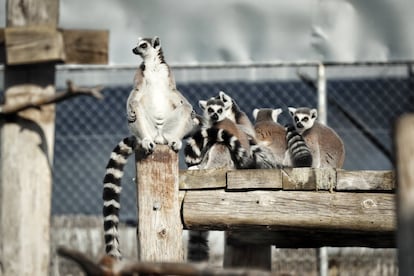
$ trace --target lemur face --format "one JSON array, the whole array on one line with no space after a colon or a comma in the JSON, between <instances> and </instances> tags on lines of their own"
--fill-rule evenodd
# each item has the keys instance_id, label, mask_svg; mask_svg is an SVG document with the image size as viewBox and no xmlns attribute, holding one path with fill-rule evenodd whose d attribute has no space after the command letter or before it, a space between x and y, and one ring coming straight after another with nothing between
<instances>
[{"instance_id":1,"label":"lemur face","mask_svg":"<svg viewBox=\"0 0 414 276\"><path fill-rule=\"evenodd\" d=\"M213 98L207 101L199 101L199 104L201 108L202 108L204 113L204 117L211 121L213 123L221 121L226 118L225 111L226 113L226 108L223 102L223 101L216 99Z\"/></svg>"},{"instance_id":2,"label":"lemur face","mask_svg":"<svg viewBox=\"0 0 414 276\"><path fill-rule=\"evenodd\" d=\"M297 131L301 134L305 131L313 127L315 121L317 117L317 110L315 109L303 108L293 108L289 107L289 112L293 120L293 122Z\"/></svg>"},{"instance_id":3,"label":"lemur face","mask_svg":"<svg viewBox=\"0 0 414 276\"><path fill-rule=\"evenodd\" d=\"M153 55L157 55L160 48L160 44L159 39L158 37L154 37L153 39L147 38L139 38L139 40L136 47L132 49L132 52L137 55L139 55L144 58L145 57Z\"/></svg>"}]
</instances>

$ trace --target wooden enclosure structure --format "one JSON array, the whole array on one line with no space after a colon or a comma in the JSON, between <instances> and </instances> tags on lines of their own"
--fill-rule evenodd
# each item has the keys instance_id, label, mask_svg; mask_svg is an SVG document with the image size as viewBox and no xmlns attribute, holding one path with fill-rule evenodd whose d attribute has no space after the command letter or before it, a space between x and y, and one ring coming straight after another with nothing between
<instances>
[{"instance_id":1,"label":"wooden enclosure structure","mask_svg":"<svg viewBox=\"0 0 414 276\"><path fill-rule=\"evenodd\" d=\"M167 162L177 162L176 154L165 146L157 146L155 152L146 159L137 158L137 172L138 194L144 189L151 191L137 197L139 214L138 223L139 232L153 233L143 236L138 234L138 253L145 249L147 257L142 257L140 261L182 261L181 242L176 240L183 228L193 230L226 230L226 247L233 249L226 252L225 261L232 266L246 266L246 258L252 258L252 249L254 255L269 256L269 261L247 264L257 268L269 268L270 262L270 254L257 252L270 252L270 245L275 245L280 248L294 248L332 246L363 246L377 248L395 247L396 243L395 180L393 171L350 171L331 169L298 168L261 170L187 170L179 172L177 164L172 164ZM174 235L174 241L167 247L166 240L172 240ZM164 172L168 175L168 179L164 176ZM152 159L159 160L152 163ZM158 162L164 160L168 163ZM164 256L176 256L171 258Z\"/></svg>"}]
</instances>

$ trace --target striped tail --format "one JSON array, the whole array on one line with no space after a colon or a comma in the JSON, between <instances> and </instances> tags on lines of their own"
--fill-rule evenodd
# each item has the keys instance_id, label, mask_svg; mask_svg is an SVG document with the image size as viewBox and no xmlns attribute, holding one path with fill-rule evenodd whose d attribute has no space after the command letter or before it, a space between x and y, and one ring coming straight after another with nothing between
<instances>
[{"instance_id":1,"label":"striped tail","mask_svg":"<svg viewBox=\"0 0 414 276\"><path fill-rule=\"evenodd\" d=\"M137 139L133 136L130 137L124 138L113 150L106 168L106 173L103 182L103 211L104 225L105 249L107 254L115 258L120 259L121 255L119 248L119 236L118 229L120 204L121 180L124 173L123 169L127 161L128 157L134 152L137 144Z\"/></svg>"},{"instance_id":2,"label":"striped tail","mask_svg":"<svg viewBox=\"0 0 414 276\"><path fill-rule=\"evenodd\" d=\"M312 156L309 148L301 135L298 133L293 125L286 126L286 138L288 149L290 154L293 167L312 167Z\"/></svg>"},{"instance_id":3,"label":"striped tail","mask_svg":"<svg viewBox=\"0 0 414 276\"><path fill-rule=\"evenodd\" d=\"M191 262L199 262L208 261L209 259L209 247L208 243L209 231L201 231L191 230L190 229L189 234L188 247L187 260Z\"/></svg>"},{"instance_id":4,"label":"striped tail","mask_svg":"<svg viewBox=\"0 0 414 276\"><path fill-rule=\"evenodd\" d=\"M237 168L246 168L251 165L252 161L250 156L246 149L242 146L238 138L227 131L223 129L212 127L214 128L203 129L199 130L191 137L187 140L187 144L184 150L186 164L190 167L201 163L204 153L207 151L209 146L215 143L222 143L228 147L235 161Z\"/></svg>"}]
</instances>

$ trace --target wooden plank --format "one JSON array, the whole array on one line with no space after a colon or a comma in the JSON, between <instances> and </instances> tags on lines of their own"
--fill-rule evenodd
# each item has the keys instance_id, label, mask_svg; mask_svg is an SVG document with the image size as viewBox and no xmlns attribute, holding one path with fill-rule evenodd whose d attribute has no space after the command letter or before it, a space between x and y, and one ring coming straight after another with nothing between
<instances>
[{"instance_id":1,"label":"wooden plank","mask_svg":"<svg viewBox=\"0 0 414 276\"><path fill-rule=\"evenodd\" d=\"M109 31L105 30L66 30L62 30L62 31L66 57L65 63L80 64L108 64L109 42Z\"/></svg>"},{"instance_id":2,"label":"wooden plank","mask_svg":"<svg viewBox=\"0 0 414 276\"><path fill-rule=\"evenodd\" d=\"M61 61L65 59L62 34L53 28L45 26L31 26L27 27L9 27L5 29L6 54L7 64L10 65L28 64L53 61Z\"/></svg>"},{"instance_id":3,"label":"wooden plank","mask_svg":"<svg viewBox=\"0 0 414 276\"><path fill-rule=\"evenodd\" d=\"M54 105L46 105L41 110L37 109L28 110L18 113L20 117L10 121L3 120L0 133L1 137L0 192L0 235L2 240L8 243L0 247L1 271L6 275L48 275L50 252L50 220L54 134L54 125L55 109ZM55 93L54 89L51 85L44 89L34 85L22 85L6 89L6 104L15 104L33 98L45 96Z\"/></svg>"},{"instance_id":4,"label":"wooden plank","mask_svg":"<svg viewBox=\"0 0 414 276\"><path fill-rule=\"evenodd\" d=\"M391 191L395 189L394 171L380 171L382 170L374 171L353 171L337 170L337 185L336 190L339 191L366 190L364 191L373 190L382 190Z\"/></svg>"},{"instance_id":5,"label":"wooden plank","mask_svg":"<svg viewBox=\"0 0 414 276\"><path fill-rule=\"evenodd\" d=\"M228 170L227 168L219 168L217 169L195 170L184 170L180 171L179 181L179 185L180 189L194 189L217 188L226 188L226 174Z\"/></svg>"},{"instance_id":6,"label":"wooden plank","mask_svg":"<svg viewBox=\"0 0 414 276\"><path fill-rule=\"evenodd\" d=\"M179 192L178 185L178 155L165 145L157 145L154 152L148 156L140 151L136 152L137 181L138 223L137 239L138 241L138 257L140 261L183 261L184 257L183 251L182 234L183 227L180 218Z\"/></svg>"},{"instance_id":7,"label":"wooden plank","mask_svg":"<svg viewBox=\"0 0 414 276\"><path fill-rule=\"evenodd\" d=\"M319 192L274 191L227 192L220 190L210 190L208 191L187 191L182 207L183 220L186 227L193 230L204 229L215 230L238 229L252 229L257 228L269 230L276 230L288 228L295 228L319 230L362 231L388 232L395 230L395 212L394 195L377 193L341 193Z\"/></svg>"},{"instance_id":8,"label":"wooden plank","mask_svg":"<svg viewBox=\"0 0 414 276\"><path fill-rule=\"evenodd\" d=\"M262 170L243 170L229 171L227 174L227 189L231 190L232 189L282 189L282 175L280 170L276 170L270 169L266 170L264 169Z\"/></svg>"},{"instance_id":9,"label":"wooden plank","mask_svg":"<svg viewBox=\"0 0 414 276\"><path fill-rule=\"evenodd\" d=\"M229 243L236 244L252 244L265 245L270 244L274 245L278 248L316 248L328 246L337 247L359 247L382 248L396 248L396 235L394 231L386 232L373 232L349 231L333 232L306 230L288 229L290 230L268 231L232 231L231 234Z\"/></svg>"},{"instance_id":10,"label":"wooden plank","mask_svg":"<svg viewBox=\"0 0 414 276\"><path fill-rule=\"evenodd\" d=\"M319 169L309 168L286 168L282 170L283 184L283 190L333 190L336 185L336 170L332 168L323 168Z\"/></svg>"},{"instance_id":11,"label":"wooden plank","mask_svg":"<svg viewBox=\"0 0 414 276\"><path fill-rule=\"evenodd\" d=\"M6 20L7 26L12 27L34 25L46 25L55 28L58 26L59 2L58 0L27 0L23 1L19 0L7 0L7 7Z\"/></svg>"},{"instance_id":12,"label":"wooden plank","mask_svg":"<svg viewBox=\"0 0 414 276\"><path fill-rule=\"evenodd\" d=\"M396 164L398 180L398 199L397 203L398 207L398 247L399 251L398 258L399 267L400 271L400 275L410 275L414 270L414 249L414 235L413 237L414 229L414 145L413 141L414 133L414 117L413 113L408 115L405 115L398 119L395 130L396 160Z\"/></svg>"}]
</instances>

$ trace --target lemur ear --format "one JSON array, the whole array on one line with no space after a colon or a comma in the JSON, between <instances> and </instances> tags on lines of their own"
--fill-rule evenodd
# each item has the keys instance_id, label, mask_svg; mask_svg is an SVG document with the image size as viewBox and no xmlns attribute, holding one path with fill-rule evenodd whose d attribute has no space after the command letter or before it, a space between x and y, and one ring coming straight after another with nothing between
<instances>
[{"instance_id":1,"label":"lemur ear","mask_svg":"<svg viewBox=\"0 0 414 276\"><path fill-rule=\"evenodd\" d=\"M155 49L160 47L160 41L158 36L155 36L151 41L151 43L153 47L154 49L155 47Z\"/></svg>"},{"instance_id":2,"label":"lemur ear","mask_svg":"<svg viewBox=\"0 0 414 276\"><path fill-rule=\"evenodd\" d=\"M205 110L206 109L207 101L201 100L199 102L199 107L203 110Z\"/></svg>"},{"instance_id":3,"label":"lemur ear","mask_svg":"<svg viewBox=\"0 0 414 276\"><path fill-rule=\"evenodd\" d=\"M311 118L316 119L318 115L317 110L318 109L311 109L310 113L311 117Z\"/></svg>"},{"instance_id":4,"label":"lemur ear","mask_svg":"<svg viewBox=\"0 0 414 276\"><path fill-rule=\"evenodd\" d=\"M224 103L231 102L231 97L224 92L222 91L220 91L219 94L220 101L221 99Z\"/></svg>"},{"instance_id":5,"label":"lemur ear","mask_svg":"<svg viewBox=\"0 0 414 276\"><path fill-rule=\"evenodd\" d=\"M256 121L257 118L257 114L258 116L259 109L255 108L253 111L253 116Z\"/></svg>"},{"instance_id":6,"label":"lemur ear","mask_svg":"<svg viewBox=\"0 0 414 276\"><path fill-rule=\"evenodd\" d=\"M282 113L282 109L280 108L276 108L278 109L274 109L272 112L272 119L276 124L278 121L278 116Z\"/></svg>"},{"instance_id":7,"label":"lemur ear","mask_svg":"<svg viewBox=\"0 0 414 276\"><path fill-rule=\"evenodd\" d=\"M289 112L292 117L293 117L295 112L296 112L296 108L290 107L288 107Z\"/></svg>"}]
</instances>

